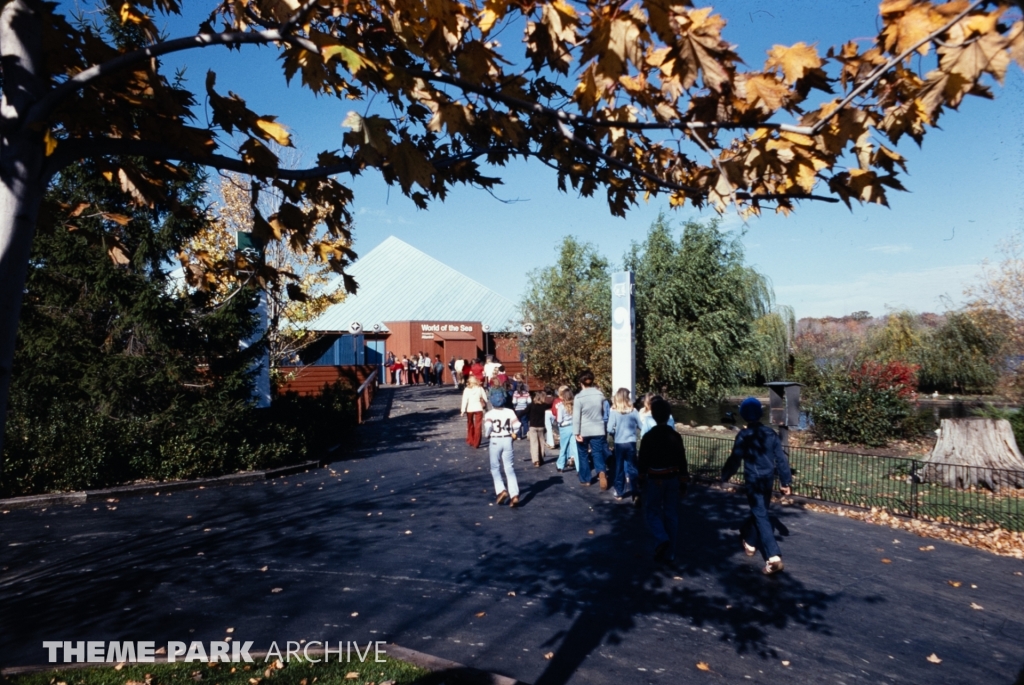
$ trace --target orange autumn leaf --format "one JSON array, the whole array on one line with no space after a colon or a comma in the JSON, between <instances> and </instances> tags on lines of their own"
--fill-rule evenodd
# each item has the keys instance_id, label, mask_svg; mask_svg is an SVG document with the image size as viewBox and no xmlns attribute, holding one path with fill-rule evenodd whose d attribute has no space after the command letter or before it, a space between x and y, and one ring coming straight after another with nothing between
<instances>
[{"instance_id":1,"label":"orange autumn leaf","mask_svg":"<svg viewBox=\"0 0 1024 685\"><path fill-rule=\"evenodd\" d=\"M820 68L823 63L813 45L807 45L801 41L791 46L775 45L769 52L769 57L765 65L765 70L781 70L786 83L791 85L811 71Z\"/></svg>"}]
</instances>

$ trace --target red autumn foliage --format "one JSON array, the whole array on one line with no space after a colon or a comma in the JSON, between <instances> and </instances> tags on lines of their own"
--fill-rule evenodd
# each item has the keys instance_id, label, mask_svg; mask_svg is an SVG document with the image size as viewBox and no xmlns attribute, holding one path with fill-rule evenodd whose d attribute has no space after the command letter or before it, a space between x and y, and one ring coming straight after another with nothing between
<instances>
[{"instance_id":1,"label":"red autumn foliage","mask_svg":"<svg viewBox=\"0 0 1024 685\"><path fill-rule=\"evenodd\" d=\"M867 361L851 372L851 380L855 389L869 388L881 390L894 389L900 398L909 398L917 392L917 373L920 366L900 361L892 361L884 363L873 361Z\"/></svg>"}]
</instances>

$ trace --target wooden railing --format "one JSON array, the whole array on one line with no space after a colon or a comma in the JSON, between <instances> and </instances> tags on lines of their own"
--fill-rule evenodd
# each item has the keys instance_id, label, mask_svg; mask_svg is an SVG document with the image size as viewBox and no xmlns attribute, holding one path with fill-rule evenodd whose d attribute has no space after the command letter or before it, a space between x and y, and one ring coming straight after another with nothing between
<instances>
[{"instance_id":1,"label":"wooden railing","mask_svg":"<svg viewBox=\"0 0 1024 685\"><path fill-rule=\"evenodd\" d=\"M329 386L338 381L349 384L353 387L359 387L376 369L377 365L352 365L344 366L322 365L278 367L283 380L278 384L278 393L295 392L301 395L319 395L325 386Z\"/></svg>"},{"instance_id":2,"label":"wooden railing","mask_svg":"<svg viewBox=\"0 0 1024 685\"><path fill-rule=\"evenodd\" d=\"M363 383L359 387L356 392L357 396L357 423L362 424L372 402L378 382L378 376L379 370L375 369Z\"/></svg>"}]
</instances>

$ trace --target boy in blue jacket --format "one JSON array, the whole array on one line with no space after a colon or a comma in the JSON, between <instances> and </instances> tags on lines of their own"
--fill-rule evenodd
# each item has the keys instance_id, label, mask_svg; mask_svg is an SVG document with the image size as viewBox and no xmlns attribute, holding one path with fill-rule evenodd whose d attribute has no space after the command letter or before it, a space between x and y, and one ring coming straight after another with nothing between
<instances>
[{"instance_id":1,"label":"boy in blue jacket","mask_svg":"<svg viewBox=\"0 0 1024 685\"><path fill-rule=\"evenodd\" d=\"M722 471L722 480L727 481L737 472L741 462L743 466L747 497L752 517L740 529L744 550L751 557L759 547L766 562L762 572L768 576L782 571L784 567L768 515L775 477L778 473L782 495L790 495L792 476L788 459L782 448L780 439L774 430L760 423L763 411L759 400L750 396L740 404L739 413L748 426L737 435L732 452Z\"/></svg>"}]
</instances>

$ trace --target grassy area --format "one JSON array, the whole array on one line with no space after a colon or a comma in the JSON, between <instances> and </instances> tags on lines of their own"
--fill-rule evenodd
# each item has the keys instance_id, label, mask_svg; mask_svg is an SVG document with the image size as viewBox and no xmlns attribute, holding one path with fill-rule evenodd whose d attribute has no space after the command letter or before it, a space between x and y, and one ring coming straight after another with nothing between
<instances>
[{"instance_id":1,"label":"grassy area","mask_svg":"<svg viewBox=\"0 0 1024 685\"><path fill-rule=\"evenodd\" d=\"M178 663L125 664L119 671L114 666L50 671L10 676L7 681L12 685L194 685L201 683L212 685L357 685L394 683L394 685L409 685L425 678L430 672L412 665L389 657L382 663L374 663L372 653L367 661L316 663L292 660L279 668L258 658L251 664L222 663L218 664Z\"/></svg>"},{"instance_id":2,"label":"grassy area","mask_svg":"<svg viewBox=\"0 0 1024 685\"><path fill-rule=\"evenodd\" d=\"M836 503L868 508L875 507L900 515L979 528L999 527L1011 531L1024 531L1024 494L1019 490L1005 488L998 495L985 488L955 489L932 483L912 483L910 476L914 468L914 459L906 457L882 457L832 450L792 446L790 450L790 462L793 473L793 491L795 495ZM701 478L716 479L731 451L733 436L683 434L691 473ZM743 481L739 474L734 480Z\"/></svg>"}]
</instances>

